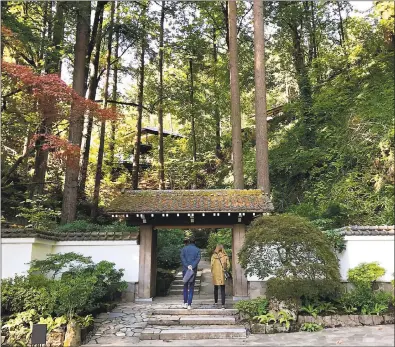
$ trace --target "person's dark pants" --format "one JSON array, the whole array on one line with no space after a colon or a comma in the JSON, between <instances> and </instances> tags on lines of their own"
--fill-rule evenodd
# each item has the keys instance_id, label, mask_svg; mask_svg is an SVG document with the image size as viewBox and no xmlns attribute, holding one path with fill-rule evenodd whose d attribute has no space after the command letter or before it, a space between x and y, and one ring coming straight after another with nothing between
<instances>
[{"instance_id":1,"label":"person's dark pants","mask_svg":"<svg viewBox=\"0 0 395 347\"><path fill-rule=\"evenodd\" d=\"M220 286L221 290L221 301L222 305L225 305L225 285L214 285L214 299L216 304L218 301L218 289Z\"/></svg>"},{"instance_id":2,"label":"person's dark pants","mask_svg":"<svg viewBox=\"0 0 395 347\"><path fill-rule=\"evenodd\" d=\"M191 306L194 292L195 281L197 272L197 268L195 271L194 269L195 276L194 274L193 280L192 282L184 283L183 291L184 303L186 303ZM186 272L187 271L182 271L183 276L183 278Z\"/></svg>"}]
</instances>

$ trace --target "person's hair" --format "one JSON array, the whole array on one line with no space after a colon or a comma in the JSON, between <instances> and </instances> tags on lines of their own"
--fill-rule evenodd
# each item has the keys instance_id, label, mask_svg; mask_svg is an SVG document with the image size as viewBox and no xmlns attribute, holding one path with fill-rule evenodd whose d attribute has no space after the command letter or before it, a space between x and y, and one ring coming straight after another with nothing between
<instances>
[{"instance_id":1,"label":"person's hair","mask_svg":"<svg viewBox=\"0 0 395 347\"><path fill-rule=\"evenodd\" d=\"M189 240L188 239L184 239L184 245L188 245L189 244Z\"/></svg>"},{"instance_id":2,"label":"person's hair","mask_svg":"<svg viewBox=\"0 0 395 347\"><path fill-rule=\"evenodd\" d=\"M222 244L217 244L217 245L214 252L216 253L223 252L221 253L226 254L224 247Z\"/></svg>"}]
</instances>

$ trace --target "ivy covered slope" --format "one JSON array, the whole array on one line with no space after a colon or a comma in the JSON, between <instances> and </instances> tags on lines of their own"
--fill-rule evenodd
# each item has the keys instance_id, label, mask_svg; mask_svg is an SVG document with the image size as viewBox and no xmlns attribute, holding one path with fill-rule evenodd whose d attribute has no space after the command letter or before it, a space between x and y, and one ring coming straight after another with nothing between
<instances>
[{"instance_id":1,"label":"ivy covered slope","mask_svg":"<svg viewBox=\"0 0 395 347\"><path fill-rule=\"evenodd\" d=\"M291 121L286 126L278 125L271 135L270 164L274 201L278 211L291 211L316 221L318 225L326 228L350 224L393 224L394 168L394 58L393 51L386 50L377 33L371 32L366 24L356 21L350 33L355 39L350 45L348 54L336 56L334 52L323 55L317 63L316 69L311 69L311 80L323 65L330 65L332 71L324 84L317 83L314 87L311 109L315 120L309 124L298 121ZM309 126L314 129L314 139L304 145L300 140L307 131ZM301 111L301 105L294 103L288 105L286 113L292 115Z\"/></svg>"}]
</instances>

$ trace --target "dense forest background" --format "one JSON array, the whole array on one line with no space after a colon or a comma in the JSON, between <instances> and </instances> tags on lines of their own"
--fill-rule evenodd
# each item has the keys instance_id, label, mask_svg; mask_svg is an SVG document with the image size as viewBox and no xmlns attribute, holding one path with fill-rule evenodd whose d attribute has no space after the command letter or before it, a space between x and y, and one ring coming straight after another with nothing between
<instances>
[{"instance_id":1,"label":"dense forest background","mask_svg":"<svg viewBox=\"0 0 395 347\"><path fill-rule=\"evenodd\" d=\"M233 187L229 62L228 3L218 1L196 2L159 2L143 0L139 2L65 2L61 1L35 2L1 1L2 35L2 157L2 218L17 223L28 221L39 228L80 218L105 222L101 209L123 189L224 189ZM393 224L394 178L394 2L374 2L368 11L355 16L352 2L265 2L265 54L271 196L277 212L291 212L307 217L325 229L351 224ZM237 33L240 100L245 188L257 188L255 145L260 139L255 137L254 98L254 38L251 2L237 2ZM156 128L153 134L143 134L146 127ZM69 212L75 204L77 213Z\"/></svg>"}]
</instances>

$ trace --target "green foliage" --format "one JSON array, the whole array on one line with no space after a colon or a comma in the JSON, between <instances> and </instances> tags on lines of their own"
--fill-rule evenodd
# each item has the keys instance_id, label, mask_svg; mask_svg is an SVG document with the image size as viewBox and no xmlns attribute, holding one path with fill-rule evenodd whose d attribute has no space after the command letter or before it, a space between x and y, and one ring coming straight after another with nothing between
<instances>
[{"instance_id":1,"label":"green foliage","mask_svg":"<svg viewBox=\"0 0 395 347\"><path fill-rule=\"evenodd\" d=\"M373 308L369 310L369 314L375 315L379 315L384 312L388 310L388 305L380 304L376 303Z\"/></svg>"},{"instance_id":2,"label":"green foliage","mask_svg":"<svg viewBox=\"0 0 395 347\"><path fill-rule=\"evenodd\" d=\"M229 257L231 256L232 246L232 230L230 229L219 229L215 232L210 233L207 245L207 250L210 256L211 256L215 249L217 245L217 244L221 244L224 246L225 250Z\"/></svg>"},{"instance_id":3,"label":"green foliage","mask_svg":"<svg viewBox=\"0 0 395 347\"><path fill-rule=\"evenodd\" d=\"M108 225L104 225L100 224L92 223L86 220L76 220L76 221L57 226L55 230L57 232L69 233L80 232L121 232L126 233L130 232L131 233L138 232L138 228L136 227L127 226L125 222L118 222L118 221Z\"/></svg>"},{"instance_id":4,"label":"green foliage","mask_svg":"<svg viewBox=\"0 0 395 347\"><path fill-rule=\"evenodd\" d=\"M355 307L345 305L345 306L342 307L345 313L348 314L355 314L357 312L357 308Z\"/></svg>"},{"instance_id":5,"label":"green foliage","mask_svg":"<svg viewBox=\"0 0 395 347\"><path fill-rule=\"evenodd\" d=\"M271 312L268 313L263 315L254 316L253 319L254 321L255 319L258 323L263 324L269 325L272 321L272 323L276 323L277 321L276 316Z\"/></svg>"},{"instance_id":6,"label":"green foliage","mask_svg":"<svg viewBox=\"0 0 395 347\"><path fill-rule=\"evenodd\" d=\"M318 307L320 315L321 314L335 314L337 310L337 309L332 303L324 302L322 303L320 303Z\"/></svg>"},{"instance_id":7,"label":"green foliage","mask_svg":"<svg viewBox=\"0 0 395 347\"><path fill-rule=\"evenodd\" d=\"M306 312L307 313L315 318L316 318L318 314L320 311L319 307L315 305L310 304L306 306L303 306L301 309L302 312Z\"/></svg>"},{"instance_id":8,"label":"green foliage","mask_svg":"<svg viewBox=\"0 0 395 347\"><path fill-rule=\"evenodd\" d=\"M17 217L22 217L26 219L34 229L41 230L50 230L56 226L56 220L60 215L60 211L57 211L50 207L48 207L47 198L43 196L36 196L32 199L27 199L23 202L21 202L20 206L17 208L18 212Z\"/></svg>"},{"instance_id":9,"label":"green foliage","mask_svg":"<svg viewBox=\"0 0 395 347\"><path fill-rule=\"evenodd\" d=\"M302 331L311 332L315 332L319 331L323 329L322 325L314 323L303 323L300 329Z\"/></svg>"},{"instance_id":10,"label":"green foliage","mask_svg":"<svg viewBox=\"0 0 395 347\"><path fill-rule=\"evenodd\" d=\"M64 253L48 254L46 258L42 260L35 260L31 261L30 266L29 273L33 273L37 272L45 275L52 274L53 279L60 273L66 271L75 271L80 268L84 266L92 264L91 257L86 257L80 254L72 252Z\"/></svg>"},{"instance_id":11,"label":"green foliage","mask_svg":"<svg viewBox=\"0 0 395 347\"><path fill-rule=\"evenodd\" d=\"M340 278L338 261L324 234L306 220L300 217L291 215L276 215L256 218L251 225L239 255L240 263L248 275L257 276L262 279L272 276L267 283L267 295L282 300L293 299L301 299L313 301L336 295L340 285Z\"/></svg>"},{"instance_id":12,"label":"green foliage","mask_svg":"<svg viewBox=\"0 0 395 347\"><path fill-rule=\"evenodd\" d=\"M29 275L25 277L18 276L13 279L2 280L2 311L10 314L19 312L31 308L44 315L55 315L59 316L66 315L70 318L75 314L85 314L93 311L100 307L103 303L110 302L118 298L123 290L127 288L126 282L122 281L123 269L118 270L114 268L115 264L107 261L101 261L95 265L89 258L73 253L58 254L41 261L35 261ZM50 280L42 274L47 274L55 272L61 276L53 276Z\"/></svg>"},{"instance_id":13,"label":"green foliage","mask_svg":"<svg viewBox=\"0 0 395 347\"><path fill-rule=\"evenodd\" d=\"M82 317L80 316L75 316L74 318L81 327L88 327L93 325L94 323L94 319L92 315L90 314Z\"/></svg>"},{"instance_id":14,"label":"green foliage","mask_svg":"<svg viewBox=\"0 0 395 347\"><path fill-rule=\"evenodd\" d=\"M325 234L333 248L337 253L341 253L345 251L346 249L346 242L345 244L344 236L337 230L326 230L322 232Z\"/></svg>"},{"instance_id":15,"label":"green foliage","mask_svg":"<svg viewBox=\"0 0 395 347\"><path fill-rule=\"evenodd\" d=\"M373 291L370 287L364 286L357 286L356 288L344 294L339 300L340 304L344 307L355 308L360 312L366 312L368 313L374 309L376 305L384 306L388 307L392 297L391 293L383 291Z\"/></svg>"},{"instance_id":16,"label":"green foliage","mask_svg":"<svg viewBox=\"0 0 395 347\"><path fill-rule=\"evenodd\" d=\"M158 230L157 255L157 261L158 267L165 269L174 269L178 268L181 264L180 252L184 244L184 231L179 229L166 229L164 230Z\"/></svg>"},{"instance_id":17,"label":"green foliage","mask_svg":"<svg viewBox=\"0 0 395 347\"><path fill-rule=\"evenodd\" d=\"M285 325L288 330L290 326L290 322L295 320L295 318L291 312L287 310L280 310L278 314L277 318L280 324L285 324Z\"/></svg>"},{"instance_id":18,"label":"green foliage","mask_svg":"<svg viewBox=\"0 0 395 347\"><path fill-rule=\"evenodd\" d=\"M27 311L17 313L15 318L8 320L6 324L2 326L2 331L3 329L8 332L9 336L7 343L11 345L21 342L26 343L29 341L32 331L33 324L39 322L39 316L35 310L32 309Z\"/></svg>"},{"instance_id":19,"label":"green foliage","mask_svg":"<svg viewBox=\"0 0 395 347\"><path fill-rule=\"evenodd\" d=\"M34 276L15 276L14 278L2 279L1 284L1 310L3 314L10 314L29 310L33 309L44 314L53 312L54 305L54 301L50 295L45 285L47 281L45 277L39 276L39 279ZM36 280L40 282L40 286L35 285Z\"/></svg>"},{"instance_id":20,"label":"green foliage","mask_svg":"<svg viewBox=\"0 0 395 347\"><path fill-rule=\"evenodd\" d=\"M245 300L241 300L236 302L235 307L241 314L247 317L247 319L251 320L256 316L261 316L267 313L268 301L267 299L260 297L259 297L255 299Z\"/></svg>"},{"instance_id":21,"label":"green foliage","mask_svg":"<svg viewBox=\"0 0 395 347\"><path fill-rule=\"evenodd\" d=\"M288 278L284 279L278 278L272 278L267 281L267 290L266 294L270 298L274 297L280 300L300 300L304 303L323 301L329 301L337 298L340 292L341 286L338 281L326 280L320 280L298 279Z\"/></svg>"},{"instance_id":22,"label":"green foliage","mask_svg":"<svg viewBox=\"0 0 395 347\"><path fill-rule=\"evenodd\" d=\"M50 317L52 316L47 316L46 318L42 317L40 317L40 321L39 319L38 324L45 324L47 327L47 333L49 333L53 330L63 325L67 324L67 318L66 316L62 316L54 318Z\"/></svg>"},{"instance_id":23,"label":"green foliage","mask_svg":"<svg viewBox=\"0 0 395 347\"><path fill-rule=\"evenodd\" d=\"M323 233L305 219L297 216L284 214L284 215L263 216L255 219L251 225L247 234L242 248L239 253L240 264L246 271L247 275L257 276L261 279L271 276L281 279L287 278L316 280L317 279L324 279L338 281L340 277L339 272L338 262Z\"/></svg>"},{"instance_id":24,"label":"green foliage","mask_svg":"<svg viewBox=\"0 0 395 347\"><path fill-rule=\"evenodd\" d=\"M361 263L356 267L348 270L348 280L352 283L357 286L371 286L373 282L377 281L379 278L385 274L385 269L379 266L377 262L371 263Z\"/></svg>"}]
</instances>

